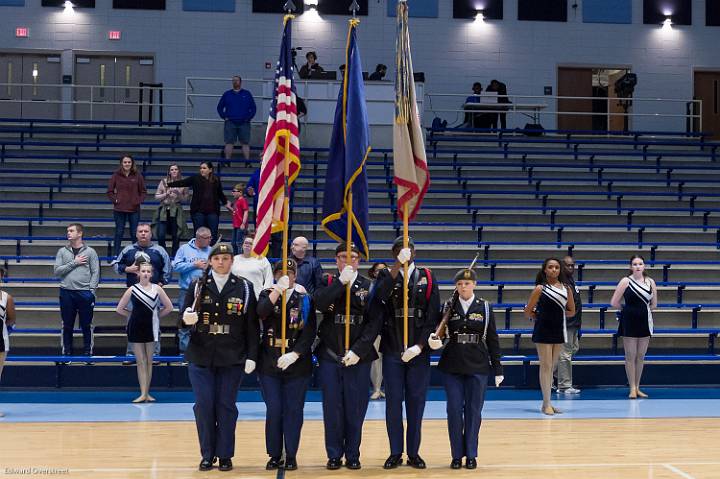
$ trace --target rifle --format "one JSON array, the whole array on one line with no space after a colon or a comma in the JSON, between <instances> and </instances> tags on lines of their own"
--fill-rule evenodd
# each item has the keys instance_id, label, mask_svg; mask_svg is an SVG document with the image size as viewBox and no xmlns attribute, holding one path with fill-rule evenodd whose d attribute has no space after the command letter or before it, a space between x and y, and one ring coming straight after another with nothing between
<instances>
[{"instance_id":1,"label":"rifle","mask_svg":"<svg viewBox=\"0 0 720 479\"><path fill-rule=\"evenodd\" d=\"M436 330L435 334L438 338L443 339L445 335L445 333L449 319L456 304L459 299L459 293L456 287L450 300L449 304L444 313L443 317ZM479 257L480 252L477 252L468 269L472 270L474 267Z\"/></svg>"}]
</instances>

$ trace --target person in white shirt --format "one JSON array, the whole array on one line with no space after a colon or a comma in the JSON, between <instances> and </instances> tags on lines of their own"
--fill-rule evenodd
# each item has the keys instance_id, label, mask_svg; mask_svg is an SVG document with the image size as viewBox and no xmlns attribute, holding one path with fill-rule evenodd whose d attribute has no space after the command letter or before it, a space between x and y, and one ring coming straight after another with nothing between
<instances>
[{"instance_id":1,"label":"person in white shirt","mask_svg":"<svg viewBox=\"0 0 720 479\"><path fill-rule=\"evenodd\" d=\"M274 282L272 268L267 258L261 258L253 257L251 253L254 236L254 232L246 236L243 242L242 247L243 253L239 255L234 256L231 272L236 276L244 278L251 282L257 299L262 291L272 287Z\"/></svg>"}]
</instances>

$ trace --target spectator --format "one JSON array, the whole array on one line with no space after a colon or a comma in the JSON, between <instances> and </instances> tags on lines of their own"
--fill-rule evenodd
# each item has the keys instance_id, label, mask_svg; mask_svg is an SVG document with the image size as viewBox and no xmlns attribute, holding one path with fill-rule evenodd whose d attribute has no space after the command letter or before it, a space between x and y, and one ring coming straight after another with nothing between
<instances>
[{"instance_id":1,"label":"spectator","mask_svg":"<svg viewBox=\"0 0 720 479\"><path fill-rule=\"evenodd\" d=\"M134 244L126 246L113 262L114 269L119 274L126 273L126 286L130 287L139 281L137 274L141 263L148 262L153 265L153 276L151 282L162 286L169 283L172 271L169 257L165 249L153 243L150 224L142 223L137 226L136 235L137 240ZM132 356L133 352L132 344L128 343L125 355ZM155 344L155 355L160 355L160 343L158 340ZM130 361L123 361L124 366L132 363Z\"/></svg>"},{"instance_id":2,"label":"spectator","mask_svg":"<svg viewBox=\"0 0 720 479\"><path fill-rule=\"evenodd\" d=\"M224 154L227 165L230 166L235 140L239 141L241 145L243 154L245 161L249 160L250 154L251 121L256 113L256 106L252 95L249 91L242 89L242 80L240 76L232 76L232 89L226 91L222 96L217 106L217 111L220 117L225 120L224 127Z\"/></svg>"},{"instance_id":3,"label":"spectator","mask_svg":"<svg viewBox=\"0 0 720 479\"><path fill-rule=\"evenodd\" d=\"M129 223L130 231L135 231L140 220L140 207L147 193L143 176L137 171L134 159L129 155L123 155L120 161L120 167L114 172L109 181L107 195L113 205L113 214L115 222L114 245L114 256L119 254L124 233L125 223Z\"/></svg>"},{"instance_id":4,"label":"spectator","mask_svg":"<svg viewBox=\"0 0 720 479\"><path fill-rule=\"evenodd\" d=\"M574 387L572 381L572 359L579 349L579 332L581 327L582 311L582 304L580 292L574 278L575 266L575 262L572 256L566 256L563 260L563 267L565 271L568 286L572 293L575 305L575 315L566 317L567 339L563 346L558 362L557 369L557 378L558 392L564 394L579 394L580 390Z\"/></svg>"},{"instance_id":5,"label":"spectator","mask_svg":"<svg viewBox=\"0 0 720 479\"><path fill-rule=\"evenodd\" d=\"M173 255L177 252L180 238L186 238L189 233L185 216L182 206L182 202L186 201L189 196L189 191L187 187L179 188L170 188L166 185L172 181L182 180L181 170L177 164L171 164L168 169L167 177L162 179L159 183L154 197L161 202L155 213L153 220L153 224L155 227L154 235L157 239L158 243L161 247L166 248L165 237L169 231L172 241L172 249L170 254Z\"/></svg>"},{"instance_id":6,"label":"spectator","mask_svg":"<svg viewBox=\"0 0 720 479\"><path fill-rule=\"evenodd\" d=\"M190 206L191 216L195 233L202 226L207 227L211 230L213 239L211 244L217 242L220 212L220 206L224 205L232 214L233 208L223 191L222 184L219 178L215 176L212 162L206 160L200 164L199 174L168 183L168 187L189 187L194 191Z\"/></svg>"},{"instance_id":7,"label":"spectator","mask_svg":"<svg viewBox=\"0 0 720 479\"><path fill-rule=\"evenodd\" d=\"M513 103L508 99L507 86L503 83L495 79L491 81L487 91L497 92L498 98L497 102L500 104L510 105L509 104ZM500 123L500 127L505 130L507 126L506 120L507 114L503 112L496 115L495 119L491 127L497 129L498 125L497 117L499 117ZM503 107L503 111L507 111L510 107L508 106Z\"/></svg>"},{"instance_id":8,"label":"spectator","mask_svg":"<svg viewBox=\"0 0 720 479\"><path fill-rule=\"evenodd\" d=\"M387 72L387 66L383 64L378 64L376 67L375 71L371 74L369 75L368 80L371 81L379 81L383 80Z\"/></svg>"},{"instance_id":9,"label":"spectator","mask_svg":"<svg viewBox=\"0 0 720 479\"><path fill-rule=\"evenodd\" d=\"M465 110L466 110L463 127L470 128L489 128L493 120L498 115L495 113L487 113L475 112L472 110L482 109L481 100L482 86L480 82L475 82L472 87L473 95L468 96L465 101ZM473 105L468 108L467 104ZM476 106L473 104L479 104Z\"/></svg>"},{"instance_id":10,"label":"spectator","mask_svg":"<svg viewBox=\"0 0 720 479\"><path fill-rule=\"evenodd\" d=\"M232 244L235 255L240 254L242 243L247 232L249 209L247 201L244 196L245 184L239 183L235 185L232 193L235 200L233 218L233 231Z\"/></svg>"},{"instance_id":11,"label":"spectator","mask_svg":"<svg viewBox=\"0 0 720 479\"><path fill-rule=\"evenodd\" d=\"M256 298L259 298L260 293L273 285L273 275L272 268L267 258L263 257L253 257L251 253L254 239L254 233L249 233L244 239L242 246L242 253L234 256L231 272L236 276L244 278L252 283Z\"/></svg>"},{"instance_id":12,"label":"spectator","mask_svg":"<svg viewBox=\"0 0 720 479\"><path fill-rule=\"evenodd\" d=\"M292 241L291 250L291 259L295 260L297 264L297 272L296 283L305 287L309 294L313 295L318 286L321 284L323 273L322 267L318 259L312 256L307 255L308 241L305 237L299 236Z\"/></svg>"},{"instance_id":13,"label":"spectator","mask_svg":"<svg viewBox=\"0 0 720 479\"><path fill-rule=\"evenodd\" d=\"M323 72L324 70L317 62L317 54L313 51L309 51L306 56L307 63L300 68L299 75L300 79L307 79L312 78L315 73Z\"/></svg>"},{"instance_id":14,"label":"spectator","mask_svg":"<svg viewBox=\"0 0 720 479\"><path fill-rule=\"evenodd\" d=\"M196 232L195 237L178 250L172 263L173 270L179 273L179 289L177 305L179 311L183 312L189 305L185 305L185 299L187 294L187 290L192 282L199 279L208 265L208 258L210 250L210 242L212 238L211 231L205 227L200 227ZM181 324L178 331L178 348L181 353L185 352L189 343L190 333L190 329Z\"/></svg>"},{"instance_id":15,"label":"spectator","mask_svg":"<svg viewBox=\"0 0 720 479\"><path fill-rule=\"evenodd\" d=\"M378 353L378 358L372 362L370 374L373 391L369 399L375 400L386 397L384 393L381 389L382 381L382 354L379 349L381 336L380 338L379 334L374 343L374 347ZM372 265L368 272L368 276L372 282L370 292L370 297L372 298L374 289L378 274L382 270L387 268L387 264L382 262L377 262Z\"/></svg>"},{"instance_id":16,"label":"spectator","mask_svg":"<svg viewBox=\"0 0 720 479\"><path fill-rule=\"evenodd\" d=\"M126 318L128 342L133 345L135 355L137 362L137 373L141 395L132 401L133 403L148 402L156 402L149 392L152 377L153 355L153 344L159 341L159 318L169 314L173 309L172 303L161 286L149 282L153 276L153 267L150 263L144 262L139 265L138 273L139 281L128 288L120 300L116 309L117 313ZM130 302L132 302L132 307L128 308Z\"/></svg>"},{"instance_id":17,"label":"spectator","mask_svg":"<svg viewBox=\"0 0 720 479\"><path fill-rule=\"evenodd\" d=\"M62 322L62 332L61 355L66 356L73 356L73 333L76 317L78 317L83 336L83 356L93 356L93 328L92 324L95 301L95 294L100 280L100 266L98 256L94 249L83 243L84 227L78 223L72 223L67 228L67 234L68 244L57 251L54 268L54 275L60 279L59 299Z\"/></svg>"},{"instance_id":18,"label":"spectator","mask_svg":"<svg viewBox=\"0 0 720 479\"><path fill-rule=\"evenodd\" d=\"M0 290L0 376L1 377L4 364L10 346L9 339L9 330L16 322L16 312L13 297L5 291ZM0 268L0 283L4 282L5 272L5 268ZM4 413L0 412L0 417L4 417Z\"/></svg>"}]
</instances>

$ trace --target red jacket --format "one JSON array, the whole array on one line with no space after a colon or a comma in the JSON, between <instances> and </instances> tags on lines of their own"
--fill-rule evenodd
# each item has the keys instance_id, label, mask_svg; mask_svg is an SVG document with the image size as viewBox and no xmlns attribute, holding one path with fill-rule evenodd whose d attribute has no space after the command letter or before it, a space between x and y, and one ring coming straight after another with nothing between
<instances>
[{"instance_id":1,"label":"red jacket","mask_svg":"<svg viewBox=\"0 0 720 479\"><path fill-rule=\"evenodd\" d=\"M145 185L143 176L141 174L132 172L126 177L121 168L113 173L108 184L107 195L113 205L114 211L131 213L140 211L140 206L144 200L147 192Z\"/></svg>"}]
</instances>

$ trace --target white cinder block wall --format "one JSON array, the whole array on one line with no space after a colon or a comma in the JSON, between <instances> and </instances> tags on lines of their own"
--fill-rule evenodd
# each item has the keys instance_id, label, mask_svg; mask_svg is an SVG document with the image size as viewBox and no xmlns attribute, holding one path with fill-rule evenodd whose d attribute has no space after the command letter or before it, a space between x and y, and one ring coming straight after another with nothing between
<instances>
[{"instance_id":1,"label":"white cinder block wall","mask_svg":"<svg viewBox=\"0 0 720 479\"><path fill-rule=\"evenodd\" d=\"M633 24L627 25L582 23L582 0L577 0L578 8L572 9L573 0L569 0L567 23L517 21L517 0L505 0L503 21L487 21L484 25L468 20L452 20L452 0L440 0L439 19L410 18L415 71L426 71L426 93L468 93L471 82L498 78L506 83L510 94L543 95L543 86L551 86L557 94L557 65L630 66L639 78L636 97L692 98L692 73L695 68L720 69L720 57L717 46L720 36L720 27L705 27L705 0L693 0L693 24L664 31L658 26L642 24L642 0L633 0ZM235 13L183 12L181 0L168 0L167 11L142 11L112 10L110 0L97 0L95 9L78 9L70 16L61 9L41 8L39 0L26 0L26 7L0 7L0 50L43 49L61 51L93 51L153 53L156 59L156 79L168 86L184 87L185 76L229 76L238 72L246 78L269 78L273 71L265 69L265 61L274 64L277 58L281 27L280 15L251 14L251 0L237 0ZM306 14L298 17L294 34L294 45L313 48L318 52L319 62L327 68L334 68L343 63L347 18ZM395 19L386 15L386 0L369 0L369 16L361 18L360 41L365 69L372 71L376 63L386 63L393 71ZM634 128L684 128L684 121L645 119L634 122ZM30 37L22 40L14 37L15 26L29 26ZM122 30L122 41L107 40L107 30ZM554 127L554 119L543 119L544 127ZM433 119L426 102L425 123ZM172 119L181 119L182 111L176 111ZM456 117L445 114L451 124ZM435 101L436 107L448 107Z\"/></svg>"}]
</instances>

